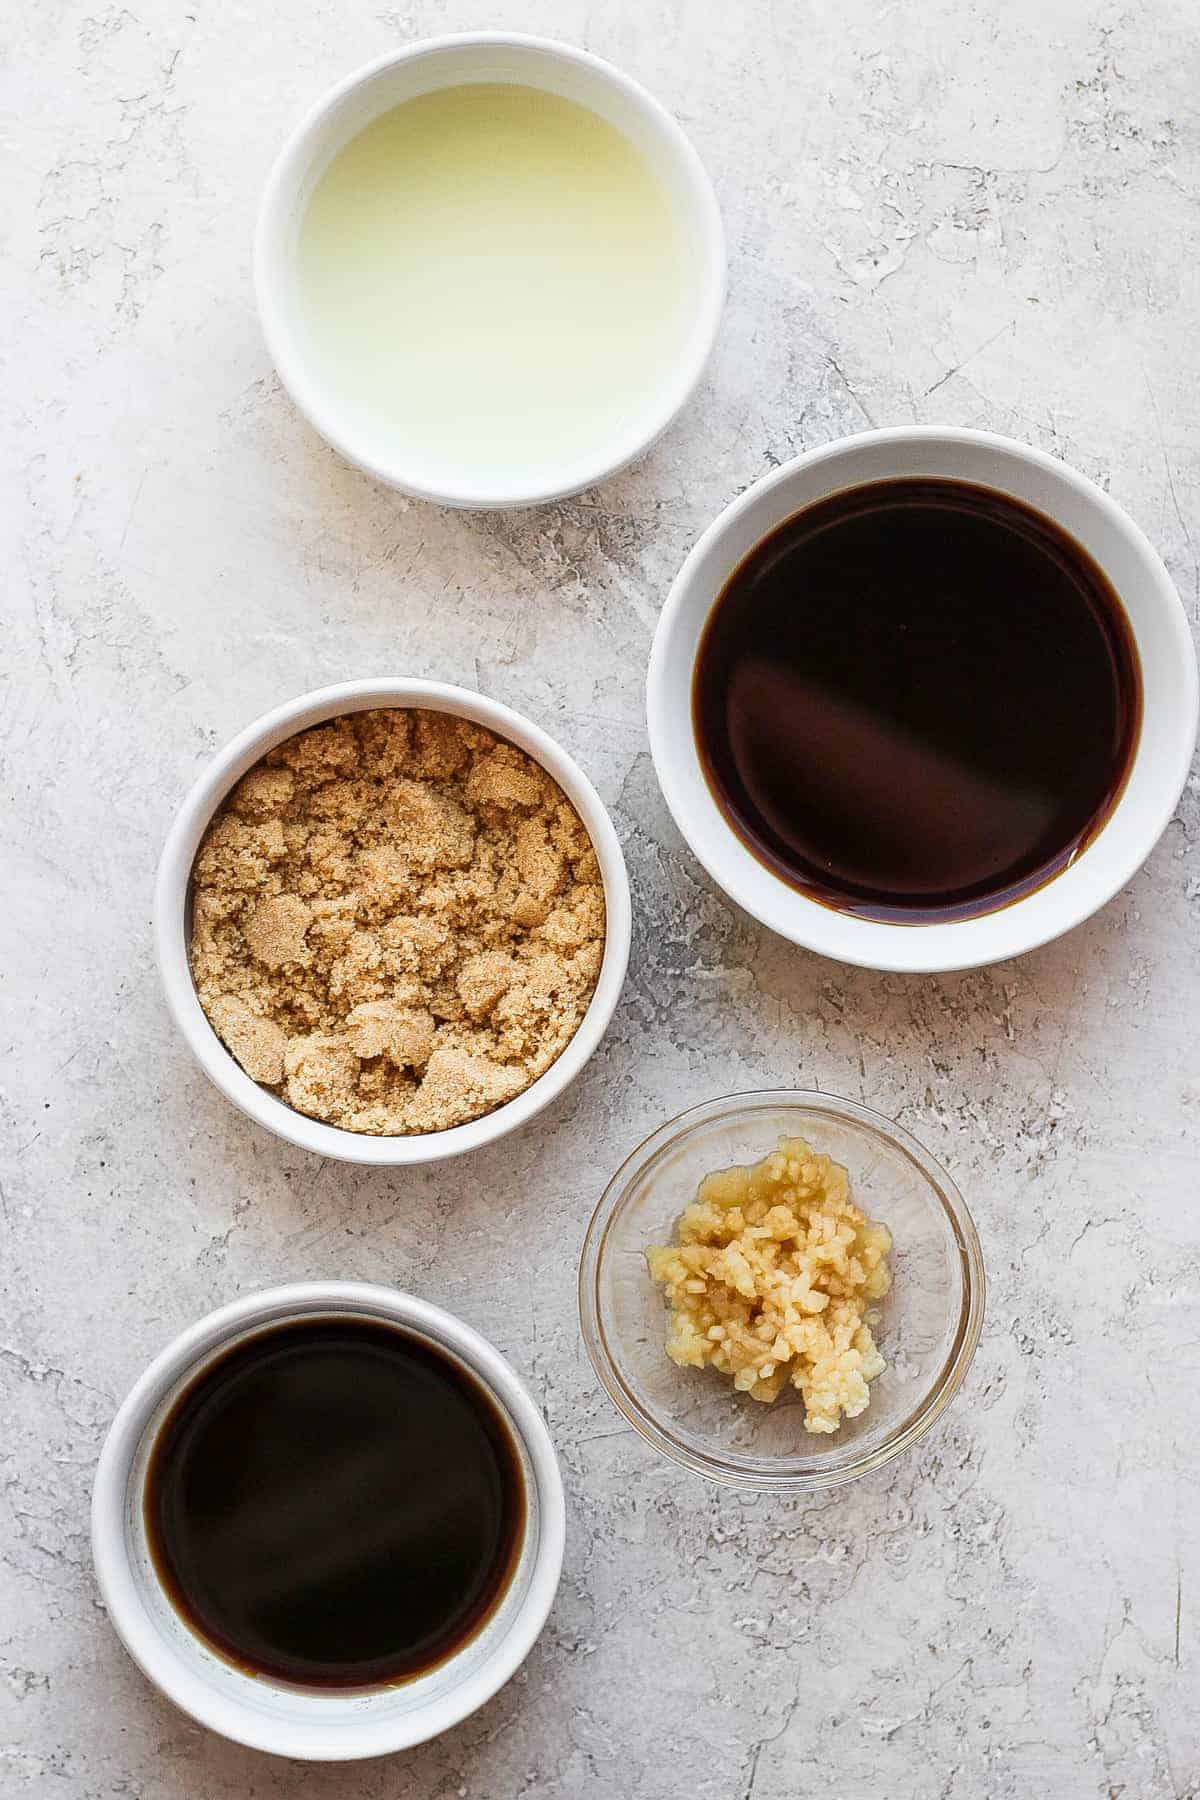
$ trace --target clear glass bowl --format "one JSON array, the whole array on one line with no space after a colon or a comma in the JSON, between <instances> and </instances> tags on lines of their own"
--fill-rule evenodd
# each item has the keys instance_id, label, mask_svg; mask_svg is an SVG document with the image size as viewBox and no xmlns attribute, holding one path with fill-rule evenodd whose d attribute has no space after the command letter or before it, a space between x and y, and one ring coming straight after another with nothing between
<instances>
[{"instance_id":1,"label":"clear glass bowl","mask_svg":"<svg viewBox=\"0 0 1200 1800\"><path fill-rule=\"evenodd\" d=\"M884 1464L914 1443L944 1412L963 1380L979 1340L984 1311L985 1273L978 1236L962 1197L950 1177L906 1131L861 1105L813 1092L765 1091L723 1097L691 1109L657 1130L627 1159L609 1184L589 1224L579 1272L583 1338L600 1381L627 1420L662 1453L714 1481L751 1489L802 1491L837 1486ZM875 1336L888 1367L871 1383L871 1404L827 1437L804 1432L801 1396L789 1388L770 1406L740 1395L717 1372L678 1368L665 1356L665 1310L661 1291L649 1280L645 1247L670 1241L676 1219L706 1173L735 1164L756 1162L786 1136L799 1136L847 1167L856 1204L893 1233L893 1288L879 1305Z\"/></svg>"}]
</instances>

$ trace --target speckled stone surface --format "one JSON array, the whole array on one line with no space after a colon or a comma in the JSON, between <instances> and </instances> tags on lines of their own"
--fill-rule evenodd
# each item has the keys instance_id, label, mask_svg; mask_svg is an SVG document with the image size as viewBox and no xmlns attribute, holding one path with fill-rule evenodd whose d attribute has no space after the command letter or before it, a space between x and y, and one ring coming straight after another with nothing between
<instances>
[{"instance_id":1,"label":"speckled stone surface","mask_svg":"<svg viewBox=\"0 0 1200 1800\"><path fill-rule=\"evenodd\" d=\"M1178 1800L1200 1793L1200 1041L1200 787L1196 780L1146 869L1097 920L1023 962L938 980L881 977L821 962L763 933L714 893L667 820L646 749L640 682L666 584L694 536L730 496L782 458L870 423L948 422L1001 429L1061 454L1127 505L1163 553L1195 618L1200 489L1200 113L1195 0L789 0L513 0L500 21L577 40L625 65L678 112L714 175L729 228L732 294L717 356L699 399L642 466L572 503L518 516L454 515L396 497L344 465L299 420L273 377L253 316L248 259L258 188L286 128L334 78L387 47L441 29L495 23L489 5L48 0L8 10L2 248L5 572L0 1259L0 1792L6 1800L675 1800L1031 1800ZM278 699L338 678L384 671L436 675L476 685L536 717L582 761L611 806L628 855L637 912L630 982L610 1036L574 1090L516 1142L424 1174L357 1172L293 1152L244 1121L203 1081L164 1015L148 941L151 874L172 809L210 751ZM156 1697L118 1647L93 1588L86 1528L91 1472L110 1415L147 1358L202 1311L269 1282L324 1274L394 1281L457 1310L505 1349L538 1394L561 1453L570 1502L566 1573L547 1631L519 1677L465 1727L407 1756L342 1770L277 1763L209 1737ZM799 1504L722 1493L659 1463L598 1394L576 1330L574 1263L599 1180L646 1131L688 1102L756 1084L820 1085L896 1115L955 1171L983 1234L992 1287L985 1339L959 1405L918 1453L845 1491Z\"/></svg>"}]
</instances>

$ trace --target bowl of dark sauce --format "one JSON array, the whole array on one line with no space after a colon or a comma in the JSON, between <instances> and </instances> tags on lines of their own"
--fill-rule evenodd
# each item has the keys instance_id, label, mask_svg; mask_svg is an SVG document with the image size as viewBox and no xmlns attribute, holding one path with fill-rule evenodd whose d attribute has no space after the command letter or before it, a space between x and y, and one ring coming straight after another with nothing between
<instances>
[{"instance_id":1,"label":"bowl of dark sauce","mask_svg":"<svg viewBox=\"0 0 1200 1800\"><path fill-rule=\"evenodd\" d=\"M315 1760L345 1760L405 1748L455 1724L491 1696L518 1666L542 1627L557 1585L563 1547L563 1500L556 1460L544 1423L514 1373L487 1341L442 1310L386 1288L322 1282L268 1291L203 1319L157 1359L125 1401L104 1447L93 1501L93 1543L98 1577L112 1620L135 1660L169 1697L204 1724L252 1747Z\"/></svg>"},{"instance_id":2,"label":"bowl of dark sauce","mask_svg":"<svg viewBox=\"0 0 1200 1800\"><path fill-rule=\"evenodd\" d=\"M1185 615L1166 569L1144 535L1102 490L1055 459L1009 440L972 432L911 429L868 433L800 458L750 487L705 532L675 581L656 634L648 681L648 718L656 771L676 823L714 880L747 911L792 941L847 962L891 970L943 970L994 962L1042 944L1088 917L1134 875L1172 815L1191 761L1197 726L1196 662Z\"/></svg>"}]
</instances>

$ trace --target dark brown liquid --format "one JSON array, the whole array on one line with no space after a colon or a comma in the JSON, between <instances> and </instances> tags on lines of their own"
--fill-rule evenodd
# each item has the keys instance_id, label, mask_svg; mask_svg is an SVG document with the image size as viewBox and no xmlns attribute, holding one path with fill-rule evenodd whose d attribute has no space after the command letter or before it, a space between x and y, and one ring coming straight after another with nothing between
<instances>
[{"instance_id":1,"label":"dark brown liquid","mask_svg":"<svg viewBox=\"0 0 1200 1800\"><path fill-rule=\"evenodd\" d=\"M864 485L804 509L755 547L715 603L698 652L693 695L694 727L706 774L721 808L749 848L774 872L815 899L863 918L918 923L984 914L1037 887L1069 864L1105 823L1121 791L1136 749L1141 709L1140 671L1132 634L1117 595L1091 557L1049 519L998 493L951 480L905 479Z\"/></svg>"},{"instance_id":2,"label":"dark brown liquid","mask_svg":"<svg viewBox=\"0 0 1200 1800\"><path fill-rule=\"evenodd\" d=\"M493 1401L473 1378L431 1345L395 1328L365 1320L319 1318L267 1330L231 1350L197 1378L176 1404L153 1445L145 1491L145 1520L155 1568L179 1613L220 1653L253 1673L304 1686L344 1688L384 1685L423 1673L457 1650L488 1618L511 1576L524 1527L524 1491L517 1450Z\"/></svg>"}]
</instances>

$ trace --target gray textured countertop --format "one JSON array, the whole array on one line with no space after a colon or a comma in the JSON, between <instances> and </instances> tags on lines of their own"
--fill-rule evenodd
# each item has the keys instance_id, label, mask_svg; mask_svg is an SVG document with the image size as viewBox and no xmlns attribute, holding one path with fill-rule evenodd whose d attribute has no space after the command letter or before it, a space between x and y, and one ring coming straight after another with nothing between
<instances>
[{"instance_id":1,"label":"gray textured countertop","mask_svg":"<svg viewBox=\"0 0 1200 1800\"><path fill-rule=\"evenodd\" d=\"M729 908L685 851L660 802L646 747L640 689L652 628L669 579L697 532L732 494L780 459L868 423L947 422L1006 430L1064 456L1127 505L1163 553L1195 618L1200 477L1200 116L1193 0L835 0L575 0L507 5L500 22L569 37L619 61L678 112L713 173L729 228L732 294L717 356L699 399L643 465L577 501L521 516L454 515L389 494L342 463L303 426L274 380L253 317L247 259L259 184L287 126L337 75L410 36L497 22L489 5L50 1L24 10L5 69L4 466L14 485L4 641L3 1169L0 1186L0 1791L7 1800L517 1800L981 1800L1177 1800L1200 1793L1200 1206L1200 784L1196 781L1143 874L1091 925L1017 964L934 980L851 972L789 948ZM424 673L476 685L536 717L579 758L615 812L637 907L631 977L611 1034L573 1091L519 1139L443 1169L380 1174L317 1162L251 1127L207 1086L167 1022L147 934L152 867L172 809L210 750L278 699L343 676ZM86 1510L96 1452L116 1404L149 1356L199 1313L260 1284L319 1274L395 1281L458 1311L505 1349L539 1396L562 1456L570 1504L566 1572L549 1626L520 1676L464 1728L403 1758L340 1770L275 1763L209 1737L155 1696L117 1645L91 1582ZM798 1504L718 1492L656 1460L598 1394L575 1324L575 1258L599 1180L648 1129L686 1104L739 1087L798 1083L862 1098L907 1124L956 1174L982 1231L992 1285L985 1338L960 1403L920 1451L846 1491Z\"/></svg>"}]
</instances>

